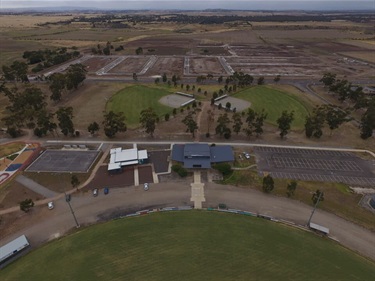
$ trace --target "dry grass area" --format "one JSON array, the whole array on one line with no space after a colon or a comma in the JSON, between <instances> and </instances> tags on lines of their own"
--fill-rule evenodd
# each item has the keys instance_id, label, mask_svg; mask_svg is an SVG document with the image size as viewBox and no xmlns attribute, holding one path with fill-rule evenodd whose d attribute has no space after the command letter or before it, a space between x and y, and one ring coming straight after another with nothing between
<instances>
[{"instance_id":1,"label":"dry grass area","mask_svg":"<svg viewBox=\"0 0 375 281\"><path fill-rule=\"evenodd\" d=\"M328 211L367 228L374 231L375 230L374 217L373 213L363 208L358 206L358 204L362 197L362 195L352 193L347 185L338 183L308 182L310 181L298 181L298 185L294 195L292 198L294 199L313 206L311 198L313 193L318 189L322 190L324 193L324 200L319 204L319 208ZM243 187L256 189L260 191L262 190L262 180L254 170L243 170L241 171L235 171L229 178L224 181L225 183ZM275 183L275 187L272 194L283 197L286 197L287 187L291 180L283 179L274 179Z\"/></svg>"},{"instance_id":2,"label":"dry grass area","mask_svg":"<svg viewBox=\"0 0 375 281\"><path fill-rule=\"evenodd\" d=\"M0 158L5 157L21 150L26 145L22 142L16 142L12 143L3 145L0 146Z\"/></svg>"},{"instance_id":3,"label":"dry grass area","mask_svg":"<svg viewBox=\"0 0 375 281\"><path fill-rule=\"evenodd\" d=\"M83 132L87 132L87 128L89 124L95 121L101 126L103 119L103 112L105 109L105 105L112 95L129 84L115 83L108 83L86 82L85 85L76 92L74 92L64 101L56 105L52 110L57 110L59 106L72 106L74 110L74 117L73 121L77 129Z\"/></svg>"},{"instance_id":4,"label":"dry grass area","mask_svg":"<svg viewBox=\"0 0 375 281\"><path fill-rule=\"evenodd\" d=\"M71 180L72 174L68 173L40 173L28 172L24 172L23 175L31 179L45 187L53 191L63 193L61 192L67 191L72 189ZM86 181L90 175L90 173L74 173L77 177L81 184Z\"/></svg>"},{"instance_id":5,"label":"dry grass area","mask_svg":"<svg viewBox=\"0 0 375 281\"><path fill-rule=\"evenodd\" d=\"M42 15L37 15L39 16L33 15L0 15L0 28L23 28L27 29L37 27L38 24L40 24L48 22L55 22L67 20L72 19L72 18L77 15L59 15L53 14L51 15L46 14Z\"/></svg>"},{"instance_id":6,"label":"dry grass area","mask_svg":"<svg viewBox=\"0 0 375 281\"><path fill-rule=\"evenodd\" d=\"M19 204L19 202L29 198L33 200L34 202L38 200L44 199L45 198L41 195L32 191L24 186L13 179L10 182L5 184L3 188L0 189L0 209L4 209L12 207L18 204Z\"/></svg>"},{"instance_id":7,"label":"dry grass area","mask_svg":"<svg viewBox=\"0 0 375 281\"><path fill-rule=\"evenodd\" d=\"M374 50L370 51L358 52L345 52L339 53L342 55L348 57L365 61L372 63L375 63L375 57Z\"/></svg>"}]
</instances>

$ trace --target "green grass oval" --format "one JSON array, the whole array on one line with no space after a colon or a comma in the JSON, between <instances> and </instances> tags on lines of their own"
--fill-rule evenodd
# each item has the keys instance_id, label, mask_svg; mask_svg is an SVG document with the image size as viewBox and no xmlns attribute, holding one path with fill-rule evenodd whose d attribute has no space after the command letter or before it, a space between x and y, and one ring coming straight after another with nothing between
<instances>
[{"instance_id":1,"label":"green grass oval","mask_svg":"<svg viewBox=\"0 0 375 281\"><path fill-rule=\"evenodd\" d=\"M275 89L267 86L256 86L243 90L233 96L251 102L251 108L256 111L260 111L264 108L268 114L266 122L277 126L277 120L281 115L282 111L287 110L289 112L293 110L294 112L294 120L292 124L292 128L298 130L304 128L305 119L309 114L308 105L305 104L295 96Z\"/></svg>"},{"instance_id":2,"label":"green grass oval","mask_svg":"<svg viewBox=\"0 0 375 281\"><path fill-rule=\"evenodd\" d=\"M323 239L313 234L257 218L240 215L202 211L185 211L181 212L155 213L147 216L122 219L86 228L74 234L50 243L26 255L4 269L0 271L1 281L14 280L180 280L299 280L370 280L375 273L374 263L353 253L328 239Z\"/></svg>"},{"instance_id":3,"label":"green grass oval","mask_svg":"<svg viewBox=\"0 0 375 281\"><path fill-rule=\"evenodd\" d=\"M126 119L126 124L131 127L133 127L138 124L139 124L140 112L145 109L152 107L159 116L162 116L171 111L173 109L160 103L159 104L159 99L166 95L171 94L171 93L165 90L161 89L148 87L140 85L136 85L134 86L127 87L119 91L114 95L111 98L106 105L106 111L124 112Z\"/></svg>"}]
</instances>

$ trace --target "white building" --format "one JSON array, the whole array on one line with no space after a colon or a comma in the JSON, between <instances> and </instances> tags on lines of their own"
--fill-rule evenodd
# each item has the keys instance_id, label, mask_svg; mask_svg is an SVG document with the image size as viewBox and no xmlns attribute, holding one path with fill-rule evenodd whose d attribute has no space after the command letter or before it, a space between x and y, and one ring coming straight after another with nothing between
<instances>
[{"instance_id":1,"label":"white building","mask_svg":"<svg viewBox=\"0 0 375 281\"><path fill-rule=\"evenodd\" d=\"M117 171L121 170L123 166L135 165L144 163L148 158L147 150L139 150L136 148L128 149L116 148L115 148L110 150L110 161L108 165L108 171Z\"/></svg>"}]
</instances>

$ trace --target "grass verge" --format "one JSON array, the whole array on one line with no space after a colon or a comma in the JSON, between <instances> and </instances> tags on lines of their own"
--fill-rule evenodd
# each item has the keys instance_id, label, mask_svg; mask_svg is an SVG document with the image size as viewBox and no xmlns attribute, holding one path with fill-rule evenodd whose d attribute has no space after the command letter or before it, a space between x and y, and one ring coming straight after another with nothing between
<instances>
[{"instance_id":1,"label":"grass verge","mask_svg":"<svg viewBox=\"0 0 375 281\"><path fill-rule=\"evenodd\" d=\"M309 205L313 206L311 198L313 193L318 189L323 190L325 200L319 204L319 208L335 214L355 223L363 226L375 232L374 214L358 205L363 195L352 193L348 186L346 184L325 182L297 181L297 188L292 199L298 200ZM259 190L262 190L262 177L259 177L256 171L252 170L235 170L231 175L224 179L223 183L238 186L243 186ZM274 189L271 193L278 196L287 197L287 185L292 181L287 179L274 179Z\"/></svg>"},{"instance_id":2,"label":"grass verge","mask_svg":"<svg viewBox=\"0 0 375 281\"><path fill-rule=\"evenodd\" d=\"M142 217L122 219L90 227L46 245L34 251L2 270L0 276L2 280L24 280L32 276L37 280L196 280L202 280L202 276L207 280L280 280L280 276L285 280L370 280L375 273L374 263L359 256L327 239L323 239L311 233L291 228L257 218L223 213L195 211L159 213Z\"/></svg>"}]
</instances>

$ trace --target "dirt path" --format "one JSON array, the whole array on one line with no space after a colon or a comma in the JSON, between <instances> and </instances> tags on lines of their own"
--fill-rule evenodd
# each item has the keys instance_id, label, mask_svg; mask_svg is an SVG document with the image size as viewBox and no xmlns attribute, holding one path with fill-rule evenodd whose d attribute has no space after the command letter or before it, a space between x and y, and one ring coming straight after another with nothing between
<instances>
[{"instance_id":1,"label":"dirt path","mask_svg":"<svg viewBox=\"0 0 375 281\"><path fill-rule=\"evenodd\" d=\"M109 195L101 195L94 197L89 193L82 193L78 195L73 195L71 203L78 220L82 226L109 219L131 212L144 209L150 209L159 207L191 205L190 199L191 195L191 188L188 183L164 183L152 185L147 193L140 187L132 187L111 189ZM205 202L202 207L216 207L220 203L224 203L230 208L240 209L271 216L275 218L287 220L305 226L312 211L312 207L290 199L278 197L249 189L220 185L212 183L205 183ZM24 215L20 211L13 224L18 227L12 227L12 234L5 229L0 229L4 236L1 240L2 245L23 234L27 236L31 243L35 247L56 237L63 235L68 231L75 228L75 224L66 201L62 198L55 202L55 209L49 212L46 206L35 207L32 213ZM345 246L375 260L375 234L370 231L327 212L318 209L315 213L312 222L322 225L330 229L330 234Z\"/></svg>"},{"instance_id":2,"label":"dirt path","mask_svg":"<svg viewBox=\"0 0 375 281\"><path fill-rule=\"evenodd\" d=\"M201 123L202 116L203 112L204 112L208 110L210 106L210 102L208 101L203 101L202 104L201 109L198 114L196 120L198 127L195 137L195 142L199 142L200 141L201 131L202 124Z\"/></svg>"}]
</instances>

